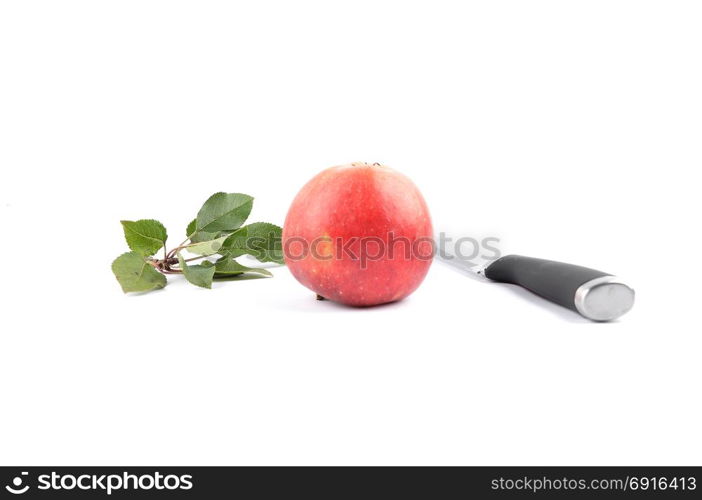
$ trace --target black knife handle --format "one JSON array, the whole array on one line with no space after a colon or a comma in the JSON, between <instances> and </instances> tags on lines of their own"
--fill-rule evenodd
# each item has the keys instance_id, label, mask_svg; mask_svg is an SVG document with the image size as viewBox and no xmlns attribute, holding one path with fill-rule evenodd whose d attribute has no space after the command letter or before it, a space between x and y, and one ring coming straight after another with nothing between
<instances>
[{"instance_id":1,"label":"black knife handle","mask_svg":"<svg viewBox=\"0 0 702 500\"><path fill-rule=\"evenodd\" d=\"M633 307L634 295L633 289L610 274L576 265L516 255L507 255L496 260L485 269L484 275L491 280L519 285L550 301L575 311L589 319L597 321L609 321L617 318Z\"/></svg>"}]
</instances>

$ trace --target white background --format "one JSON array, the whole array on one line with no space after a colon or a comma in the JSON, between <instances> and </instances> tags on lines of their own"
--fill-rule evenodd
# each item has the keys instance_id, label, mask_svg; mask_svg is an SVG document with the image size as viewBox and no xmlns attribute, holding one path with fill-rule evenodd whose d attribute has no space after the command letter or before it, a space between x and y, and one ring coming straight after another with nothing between
<instances>
[{"instance_id":1,"label":"white background","mask_svg":"<svg viewBox=\"0 0 702 500\"><path fill-rule=\"evenodd\" d=\"M4 2L0 8L0 234L2 331L0 335L0 462L4 464L532 464L701 464L701 403L699 170L702 165L702 13L699 2L604 1L562 2L372 2ZM252 219L282 223L290 200L308 179L325 167L355 161L382 162L410 176L426 196L437 229L460 235L500 237L502 251L573 262L618 274L637 288L637 303L632 312L613 324L594 324L512 286L477 282L435 262L422 288L402 303L362 310L318 302L281 267L272 279L216 284L211 291L194 288L175 276L163 292L125 297L110 272L110 262L125 249L119 219L159 218L176 244L203 201L215 191L242 192L256 196Z\"/></svg>"}]
</instances>

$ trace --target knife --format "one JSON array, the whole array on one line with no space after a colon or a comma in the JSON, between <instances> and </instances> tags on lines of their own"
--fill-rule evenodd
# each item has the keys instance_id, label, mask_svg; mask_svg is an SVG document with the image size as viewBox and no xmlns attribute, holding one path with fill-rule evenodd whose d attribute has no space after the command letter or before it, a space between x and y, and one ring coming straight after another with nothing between
<instances>
[{"instance_id":1,"label":"knife","mask_svg":"<svg viewBox=\"0 0 702 500\"><path fill-rule=\"evenodd\" d=\"M589 320L602 322L615 320L627 312L633 307L635 296L633 288L611 274L576 265L518 255L508 255L501 257L482 267L443 252L437 252L438 257L444 262L492 281L519 285L546 299L576 312Z\"/></svg>"}]
</instances>

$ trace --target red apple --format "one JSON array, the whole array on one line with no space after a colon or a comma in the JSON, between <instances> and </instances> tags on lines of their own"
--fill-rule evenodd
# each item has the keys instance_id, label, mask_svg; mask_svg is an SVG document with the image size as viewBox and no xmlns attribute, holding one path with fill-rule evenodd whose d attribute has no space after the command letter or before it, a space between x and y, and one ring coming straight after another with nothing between
<instances>
[{"instance_id":1,"label":"red apple","mask_svg":"<svg viewBox=\"0 0 702 500\"><path fill-rule=\"evenodd\" d=\"M409 295L421 284L431 264L433 255L432 226L428 208L421 194L411 180L399 172L378 164L354 163L324 170L307 183L294 199L286 218L283 230L283 249L287 266L298 281L324 298L353 306L368 306L397 301Z\"/></svg>"}]
</instances>

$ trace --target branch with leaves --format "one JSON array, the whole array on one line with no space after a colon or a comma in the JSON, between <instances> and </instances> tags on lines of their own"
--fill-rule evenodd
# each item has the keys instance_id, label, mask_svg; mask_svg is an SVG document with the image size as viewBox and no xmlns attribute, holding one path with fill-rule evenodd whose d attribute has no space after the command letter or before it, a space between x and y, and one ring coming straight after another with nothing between
<instances>
[{"instance_id":1,"label":"branch with leaves","mask_svg":"<svg viewBox=\"0 0 702 500\"><path fill-rule=\"evenodd\" d=\"M253 197L244 194L219 192L211 196L204 204L193 221L188 224L186 231L187 238L179 245L170 249L166 248L167 234L166 228L159 221L148 219L133 221L121 221L127 243L131 251L120 256L112 263L112 270L125 293L132 292L144 292L165 287L167 283L166 274L182 274L188 282L200 287L211 288L213 280L237 277L246 274L261 277L273 276L267 269L247 267L237 262L235 258L245 255L251 255L261 262L283 263L281 243L281 228L273 224L258 222L243 226L253 207ZM162 257L156 256L162 248Z\"/></svg>"}]
</instances>

